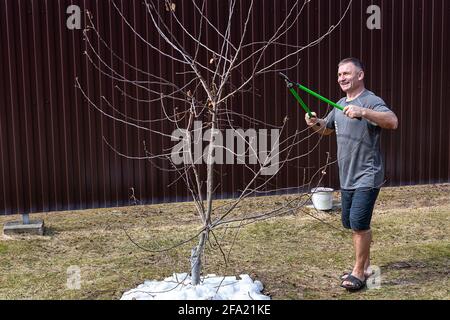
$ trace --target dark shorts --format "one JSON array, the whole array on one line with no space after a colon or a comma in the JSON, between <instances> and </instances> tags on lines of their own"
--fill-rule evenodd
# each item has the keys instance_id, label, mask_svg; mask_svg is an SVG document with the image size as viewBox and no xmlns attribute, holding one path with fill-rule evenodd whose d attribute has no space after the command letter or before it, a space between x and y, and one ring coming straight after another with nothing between
<instances>
[{"instance_id":1,"label":"dark shorts","mask_svg":"<svg viewBox=\"0 0 450 320\"><path fill-rule=\"evenodd\" d=\"M380 189L370 188L360 188L362 189L350 190L341 190L342 214L342 223L344 228L356 231L361 231L370 230L370 226L374 207Z\"/></svg>"}]
</instances>

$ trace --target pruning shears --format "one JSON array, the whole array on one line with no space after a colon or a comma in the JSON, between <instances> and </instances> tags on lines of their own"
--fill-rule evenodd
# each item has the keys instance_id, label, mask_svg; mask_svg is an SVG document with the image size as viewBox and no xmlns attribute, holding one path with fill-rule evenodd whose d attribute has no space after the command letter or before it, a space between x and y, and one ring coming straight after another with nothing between
<instances>
[{"instance_id":1,"label":"pruning shears","mask_svg":"<svg viewBox=\"0 0 450 320\"><path fill-rule=\"evenodd\" d=\"M287 76L280 72L279 75L281 77L285 80L287 87L291 93L296 99L301 106L303 108L310 118L314 118L315 117L312 113L311 111L301 98L294 87L297 87L303 91L328 104L333 107L338 109L342 111L344 111L344 107L343 107L332 101L326 98L306 87L298 83L292 82ZM361 117L356 119L361 120Z\"/></svg>"}]
</instances>

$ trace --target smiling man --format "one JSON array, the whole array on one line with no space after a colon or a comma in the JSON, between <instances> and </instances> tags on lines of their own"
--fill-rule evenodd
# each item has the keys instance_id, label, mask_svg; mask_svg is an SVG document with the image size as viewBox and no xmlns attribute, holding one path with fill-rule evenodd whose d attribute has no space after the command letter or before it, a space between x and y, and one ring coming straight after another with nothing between
<instances>
[{"instance_id":1,"label":"smiling man","mask_svg":"<svg viewBox=\"0 0 450 320\"><path fill-rule=\"evenodd\" d=\"M372 240L372 235L370 227L374 205L384 180L384 171L382 158L380 150L380 135L382 129L397 130L398 122L397 117L387 106L383 100L365 88L364 79L364 68L362 62L355 58L347 58L340 62L338 68L338 83L346 96L337 103L344 107L344 113L334 108L325 119L311 118L306 114L305 118L307 125L322 135L329 135L335 132L337 137L337 154L341 189L342 211L342 223L344 227L353 231L353 242L356 260L353 271L343 274L341 286L352 291L360 290L365 286L367 277L370 276L370 247Z\"/></svg>"}]
</instances>

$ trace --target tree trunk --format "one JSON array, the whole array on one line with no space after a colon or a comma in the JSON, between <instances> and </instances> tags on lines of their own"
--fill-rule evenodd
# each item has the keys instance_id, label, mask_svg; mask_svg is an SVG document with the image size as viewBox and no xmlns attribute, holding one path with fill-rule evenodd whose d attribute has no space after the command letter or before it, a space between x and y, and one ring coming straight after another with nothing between
<instances>
[{"instance_id":1,"label":"tree trunk","mask_svg":"<svg viewBox=\"0 0 450 320\"><path fill-rule=\"evenodd\" d=\"M202 269L202 256L207 237L208 237L208 231L206 230L201 233L198 246L197 246L192 249L191 258L191 284L195 286L196 285L200 284L200 276Z\"/></svg>"},{"instance_id":2,"label":"tree trunk","mask_svg":"<svg viewBox=\"0 0 450 320\"><path fill-rule=\"evenodd\" d=\"M208 152L207 175L207 199L206 197L207 206L204 224L205 230L200 234L199 243L192 251L191 256L191 285L198 285L200 282L200 276L202 268L202 256L206 242L208 238L210 230L209 231L209 226L211 222L212 204L214 188L214 162L212 161L214 153L215 147L215 140L214 135L217 125L216 105L214 102L212 106L211 134L209 147Z\"/></svg>"}]
</instances>

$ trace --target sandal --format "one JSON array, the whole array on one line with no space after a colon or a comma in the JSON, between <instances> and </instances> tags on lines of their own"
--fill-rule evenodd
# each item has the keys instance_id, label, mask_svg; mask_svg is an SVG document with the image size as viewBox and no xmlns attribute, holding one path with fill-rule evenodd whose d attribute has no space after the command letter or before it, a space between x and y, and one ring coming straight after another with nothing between
<instances>
[{"instance_id":1,"label":"sandal","mask_svg":"<svg viewBox=\"0 0 450 320\"><path fill-rule=\"evenodd\" d=\"M349 274L347 278L341 283L341 286L349 291L357 291L363 289L366 285L366 279L364 279L364 281L357 278L351 274ZM344 282L348 282L351 284L348 284L344 285Z\"/></svg>"},{"instance_id":2,"label":"sandal","mask_svg":"<svg viewBox=\"0 0 450 320\"><path fill-rule=\"evenodd\" d=\"M352 272L344 272L340 277L341 280L345 280L351 273Z\"/></svg>"},{"instance_id":3,"label":"sandal","mask_svg":"<svg viewBox=\"0 0 450 320\"><path fill-rule=\"evenodd\" d=\"M340 277L341 280L346 280L349 275L351 275L351 272L344 272ZM371 276L375 274L374 270L369 273L364 273L364 274L366 280L371 277Z\"/></svg>"}]
</instances>

